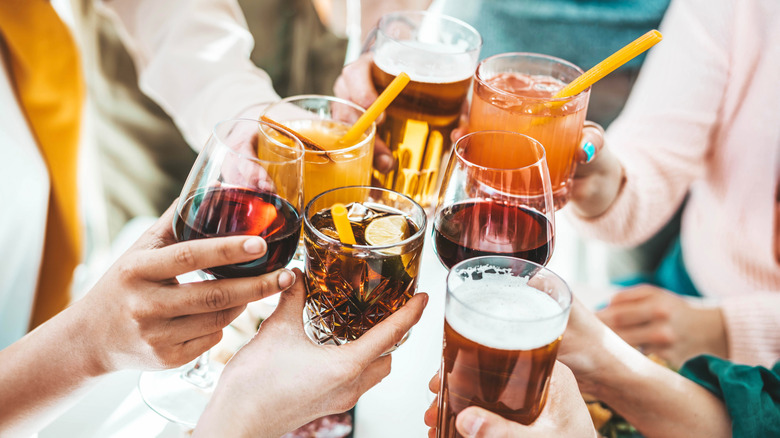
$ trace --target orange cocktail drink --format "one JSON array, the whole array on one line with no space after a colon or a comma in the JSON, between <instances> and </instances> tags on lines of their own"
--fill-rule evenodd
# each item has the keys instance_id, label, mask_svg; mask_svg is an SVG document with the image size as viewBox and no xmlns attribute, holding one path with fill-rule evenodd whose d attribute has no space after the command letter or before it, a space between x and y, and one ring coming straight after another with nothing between
<instances>
[{"instance_id":1,"label":"orange cocktail drink","mask_svg":"<svg viewBox=\"0 0 780 438\"><path fill-rule=\"evenodd\" d=\"M347 132L355 121L363 114L364 109L353 103L335 97L314 95L305 95L286 98L266 109L264 116L287 127L314 142L318 148L313 148L305 145L303 177L304 187L304 205L320 193L339 187L358 185L369 185L371 180L375 129L374 123L354 142L343 144L339 141Z\"/></svg>"},{"instance_id":2,"label":"orange cocktail drink","mask_svg":"<svg viewBox=\"0 0 780 438\"><path fill-rule=\"evenodd\" d=\"M530 53L506 53L487 58L480 63L476 71L469 120L469 131L498 130L518 132L529 136L541 142L545 149L556 208L560 208L567 202L570 195L572 179L576 168L576 159L589 98L590 88L570 98L552 98L561 89L584 72L576 66L558 58ZM506 156L502 151L502 146L498 145L488 152L489 156L479 157L482 162L494 161L495 167L511 167L510 161L526 162L528 158Z\"/></svg>"}]
</instances>

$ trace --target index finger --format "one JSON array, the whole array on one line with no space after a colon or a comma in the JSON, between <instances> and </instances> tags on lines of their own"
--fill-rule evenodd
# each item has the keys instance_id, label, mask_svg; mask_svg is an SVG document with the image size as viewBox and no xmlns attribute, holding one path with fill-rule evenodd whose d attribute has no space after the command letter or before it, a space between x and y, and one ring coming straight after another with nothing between
<instances>
[{"instance_id":1,"label":"index finger","mask_svg":"<svg viewBox=\"0 0 780 438\"><path fill-rule=\"evenodd\" d=\"M595 314L606 324L613 329L628 327L645 324L653 320L655 316L653 310L643 303L634 301L617 304L612 304Z\"/></svg>"},{"instance_id":2,"label":"index finger","mask_svg":"<svg viewBox=\"0 0 780 438\"><path fill-rule=\"evenodd\" d=\"M429 390L434 393L438 393L439 388L440 384L440 373L438 372L430 379L429 384Z\"/></svg>"},{"instance_id":3,"label":"index finger","mask_svg":"<svg viewBox=\"0 0 780 438\"><path fill-rule=\"evenodd\" d=\"M267 245L265 241L258 236L230 236L199 239L177 243L164 247L145 252L139 257L137 273L144 278L151 281L159 281L171 279L185 273L207 268L251 261L260 258L266 253Z\"/></svg>"},{"instance_id":4,"label":"index finger","mask_svg":"<svg viewBox=\"0 0 780 438\"><path fill-rule=\"evenodd\" d=\"M178 199L177 197L173 202L153 225L133 244L132 248L143 248L147 249L163 247L175 243L176 241L173 231L172 224Z\"/></svg>"},{"instance_id":5,"label":"index finger","mask_svg":"<svg viewBox=\"0 0 780 438\"><path fill-rule=\"evenodd\" d=\"M645 299L655 294L655 290L645 285L640 285L628 288L621 291L612 296L610 300L610 304L614 304L627 302L641 300Z\"/></svg>"},{"instance_id":6,"label":"index finger","mask_svg":"<svg viewBox=\"0 0 780 438\"><path fill-rule=\"evenodd\" d=\"M387 352L404 337L407 332L418 322L428 301L428 295L424 293L417 293L402 307L386 319L365 333L358 339L341 347L353 350L357 360L367 364Z\"/></svg>"}]
</instances>

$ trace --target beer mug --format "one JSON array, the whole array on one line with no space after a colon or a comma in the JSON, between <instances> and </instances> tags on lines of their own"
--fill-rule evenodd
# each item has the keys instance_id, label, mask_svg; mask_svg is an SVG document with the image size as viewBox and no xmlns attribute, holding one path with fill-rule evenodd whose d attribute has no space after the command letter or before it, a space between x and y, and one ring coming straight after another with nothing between
<instances>
[{"instance_id":1,"label":"beer mug","mask_svg":"<svg viewBox=\"0 0 780 438\"><path fill-rule=\"evenodd\" d=\"M563 333L566 327L572 299L571 291L562 279L541 265L521 259L502 256L488 256L466 260L454 266L448 275L445 307L444 340L439 397L438 438L460 437L455 427L456 416L468 406L478 406L516 422L529 425L539 416L545 404L547 389Z\"/></svg>"},{"instance_id":2,"label":"beer mug","mask_svg":"<svg viewBox=\"0 0 780 438\"><path fill-rule=\"evenodd\" d=\"M406 72L410 77L411 81L385 111L386 120L378 129L378 136L388 145L397 163L396 168L386 175L374 172L383 187L404 193L426 208L437 187L442 158L451 148L450 133L457 127L463 103L468 93L472 77L475 71L482 42L480 35L474 28L459 20L438 14L418 11L406 11L387 14L382 17L375 32L376 37L371 75L374 86L380 94L399 73Z\"/></svg>"}]
</instances>

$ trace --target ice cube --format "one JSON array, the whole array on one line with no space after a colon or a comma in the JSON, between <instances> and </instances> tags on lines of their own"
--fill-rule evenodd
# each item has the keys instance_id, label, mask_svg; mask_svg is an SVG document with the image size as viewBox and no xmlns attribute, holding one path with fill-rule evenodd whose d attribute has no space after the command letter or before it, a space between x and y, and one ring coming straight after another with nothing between
<instances>
[{"instance_id":1,"label":"ice cube","mask_svg":"<svg viewBox=\"0 0 780 438\"><path fill-rule=\"evenodd\" d=\"M361 203L355 202L350 204L348 210L348 219L352 222L361 222L372 219L374 215L374 211L365 206Z\"/></svg>"}]
</instances>

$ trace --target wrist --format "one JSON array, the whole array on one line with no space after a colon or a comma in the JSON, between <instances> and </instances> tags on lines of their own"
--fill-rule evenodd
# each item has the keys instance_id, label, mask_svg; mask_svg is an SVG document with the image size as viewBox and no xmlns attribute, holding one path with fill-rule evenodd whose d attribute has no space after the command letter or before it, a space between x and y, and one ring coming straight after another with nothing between
<instances>
[{"instance_id":1,"label":"wrist","mask_svg":"<svg viewBox=\"0 0 780 438\"><path fill-rule=\"evenodd\" d=\"M629 346L629 350L626 350L620 358L616 358L609 364L604 364L602 369L596 373L599 377L593 381L592 394L599 400L610 406L622 406L629 402L634 391L641 393L645 378L649 378L660 366L651 361L640 352Z\"/></svg>"},{"instance_id":2,"label":"wrist","mask_svg":"<svg viewBox=\"0 0 780 438\"><path fill-rule=\"evenodd\" d=\"M112 345L111 341L103 338L107 332L96 323L96 318L84 307L90 307L80 300L64 310L53 321L56 325L53 329L62 335L68 350L67 355L76 361L70 365L81 370L83 375L91 377L97 377L108 374L117 370L110 365L107 345Z\"/></svg>"},{"instance_id":3,"label":"wrist","mask_svg":"<svg viewBox=\"0 0 780 438\"><path fill-rule=\"evenodd\" d=\"M229 438L260 438L270 436L262 431L260 427L254 428L249 422L263 417L256 409L253 413L244 412L244 408L241 403L231 403L231 399L221 391L222 387L218 386L200 419L193 434L193 437L208 437L221 436ZM244 403L248 405L252 403Z\"/></svg>"},{"instance_id":4,"label":"wrist","mask_svg":"<svg viewBox=\"0 0 780 438\"><path fill-rule=\"evenodd\" d=\"M581 378L577 375L582 391L587 393L608 404L615 396L624 393L627 383L636 377L636 370L640 369L648 360L643 354L620 339L615 334L610 332L601 338L606 340L598 347L599 353L593 355L594 359L589 372Z\"/></svg>"},{"instance_id":5,"label":"wrist","mask_svg":"<svg viewBox=\"0 0 780 438\"><path fill-rule=\"evenodd\" d=\"M611 208L618 198L626 182L625 170L619 160L606 148L597 157L598 162L594 162L586 165L596 167L590 171L585 171L573 189L571 203L575 214L584 219L593 219L602 215Z\"/></svg>"}]
</instances>

